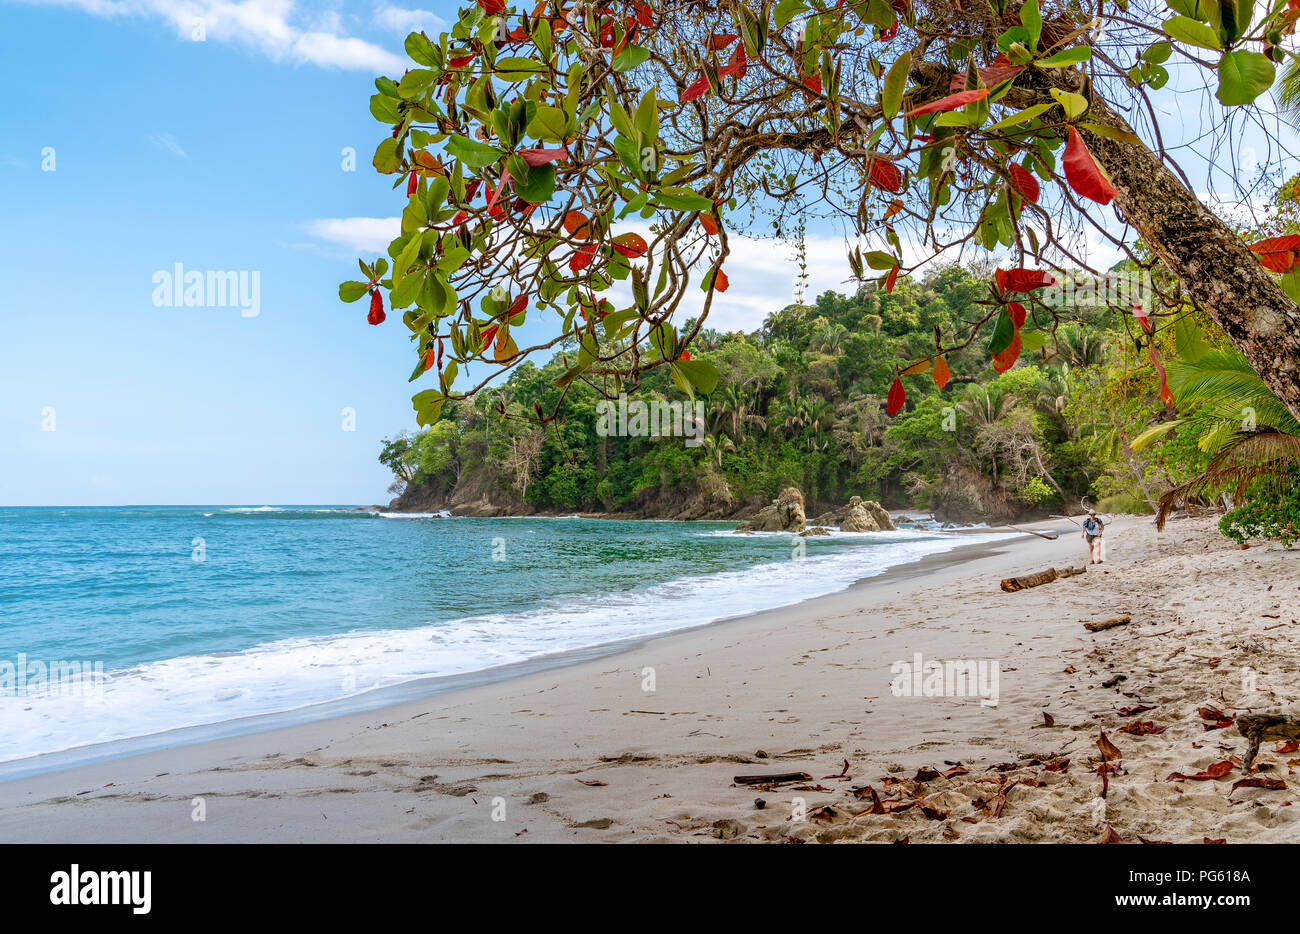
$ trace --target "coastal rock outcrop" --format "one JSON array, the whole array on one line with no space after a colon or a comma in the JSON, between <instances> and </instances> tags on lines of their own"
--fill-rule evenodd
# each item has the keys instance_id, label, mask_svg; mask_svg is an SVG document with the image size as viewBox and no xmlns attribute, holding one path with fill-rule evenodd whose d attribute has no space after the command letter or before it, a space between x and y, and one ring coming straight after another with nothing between
<instances>
[{"instance_id":1,"label":"coastal rock outcrop","mask_svg":"<svg viewBox=\"0 0 1300 934\"><path fill-rule=\"evenodd\" d=\"M763 507L751 520L740 523L736 532L769 531L803 532L807 525L802 494L797 488L790 487L781 491L780 495L767 506Z\"/></svg>"},{"instance_id":2,"label":"coastal rock outcrop","mask_svg":"<svg viewBox=\"0 0 1300 934\"><path fill-rule=\"evenodd\" d=\"M811 526L799 533L800 537L821 536L828 536L831 534L829 529L819 526Z\"/></svg>"},{"instance_id":3,"label":"coastal rock outcrop","mask_svg":"<svg viewBox=\"0 0 1300 934\"><path fill-rule=\"evenodd\" d=\"M845 506L835 511L829 511L815 518L812 524L838 526L842 531L855 532L869 532L891 530L896 528L888 512L877 502L864 500L858 496L853 496Z\"/></svg>"}]
</instances>

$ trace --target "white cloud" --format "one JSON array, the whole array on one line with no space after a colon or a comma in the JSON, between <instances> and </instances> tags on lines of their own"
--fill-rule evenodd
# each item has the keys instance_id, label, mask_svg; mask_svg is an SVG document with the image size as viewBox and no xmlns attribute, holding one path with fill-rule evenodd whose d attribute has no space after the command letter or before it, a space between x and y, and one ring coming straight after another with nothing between
<instances>
[{"instance_id":1,"label":"white cloud","mask_svg":"<svg viewBox=\"0 0 1300 934\"><path fill-rule=\"evenodd\" d=\"M185 159L189 158L187 153L177 142L171 133L153 133L148 138L149 142L159 149L173 154L181 158Z\"/></svg>"},{"instance_id":2,"label":"white cloud","mask_svg":"<svg viewBox=\"0 0 1300 934\"><path fill-rule=\"evenodd\" d=\"M345 247L355 253L379 253L386 254L388 245L400 232L400 218L351 217L323 219L310 222L307 226L307 233L322 240Z\"/></svg>"},{"instance_id":3,"label":"white cloud","mask_svg":"<svg viewBox=\"0 0 1300 934\"><path fill-rule=\"evenodd\" d=\"M335 13L300 11L296 0L27 0L37 4L75 7L93 15L104 17L136 17L160 19L171 25L179 37L186 41L210 41L234 44L255 50L275 61L399 74L405 67L403 59L384 48L369 41L341 34L340 19Z\"/></svg>"},{"instance_id":4,"label":"white cloud","mask_svg":"<svg viewBox=\"0 0 1300 934\"><path fill-rule=\"evenodd\" d=\"M411 32L425 31L432 33L447 29L447 21L431 11L420 9L406 9L382 3L376 7L373 18L375 24L381 28L399 33L403 38Z\"/></svg>"}]
</instances>

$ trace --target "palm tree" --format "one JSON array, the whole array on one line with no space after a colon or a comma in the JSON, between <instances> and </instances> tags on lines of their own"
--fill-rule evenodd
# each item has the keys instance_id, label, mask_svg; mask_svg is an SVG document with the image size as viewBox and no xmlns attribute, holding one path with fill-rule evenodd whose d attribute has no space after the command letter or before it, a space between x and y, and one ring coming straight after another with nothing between
<instances>
[{"instance_id":1,"label":"palm tree","mask_svg":"<svg viewBox=\"0 0 1300 934\"><path fill-rule=\"evenodd\" d=\"M724 452L737 450L733 440L725 435L716 434L704 437L702 445L709 461L720 469Z\"/></svg>"},{"instance_id":2,"label":"palm tree","mask_svg":"<svg viewBox=\"0 0 1300 934\"><path fill-rule=\"evenodd\" d=\"M710 414L716 415L725 426L727 431L736 442L743 441L746 426L755 425L761 429L766 427L766 419L751 410L756 401L755 394L733 384L729 384L715 391L710 397Z\"/></svg>"},{"instance_id":3,"label":"palm tree","mask_svg":"<svg viewBox=\"0 0 1300 934\"><path fill-rule=\"evenodd\" d=\"M1105 362L1108 352L1106 345L1094 334L1074 326L1063 328L1057 333L1056 354L1063 362L1073 367L1084 367L1098 365Z\"/></svg>"},{"instance_id":4,"label":"palm tree","mask_svg":"<svg viewBox=\"0 0 1300 934\"><path fill-rule=\"evenodd\" d=\"M1159 500L1156 521L1159 529L1176 504L1230 489L1234 502L1243 500L1253 482L1284 484L1290 471L1300 466L1300 423L1259 377L1242 354L1234 348L1209 350L1196 360L1180 360L1170 365L1169 378L1179 410L1192 414L1150 427L1130 444L1135 451L1149 446L1179 428L1195 432L1198 448L1212 456L1202 473L1168 491Z\"/></svg>"}]
</instances>

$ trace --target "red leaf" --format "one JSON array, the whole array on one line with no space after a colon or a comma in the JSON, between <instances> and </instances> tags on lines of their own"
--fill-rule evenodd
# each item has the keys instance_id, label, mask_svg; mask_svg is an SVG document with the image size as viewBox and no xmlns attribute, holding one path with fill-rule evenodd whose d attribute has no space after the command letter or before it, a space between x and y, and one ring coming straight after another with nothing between
<instances>
[{"instance_id":1,"label":"red leaf","mask_svg":"<svg viewBox=\"0 0 1300 934\"><path fill-rule=\"evenodd\" d=\"M517 152L529 166L539 166L560 159L566 159L570 156L565 146L550 148L536 148L522 149Z\"/></svg>"},{"instance_id":2,"label":"red leaf","mask_svg":"<svg viewBox=\"0 0 1300 934\"><path fill-rule=\"evenodd\" d=\"M871 158L868 164L868 175L870 181L874 186L893 193L899 192L902 182L902 173L894 164L888 161L876 158Z\"/></svg>"},{"instance_id":3,"label":"red leaf","mask_svg":"<svg viewBox=\"0 0 1300 934\"><path fill-rule=\"evenodd\" d=\"M478 5L489 15L497 15L503 12L505 8L505 0L477 0Z\"/></svg>"},{"instance_id":4,"label":"red leaf","mask_svg":"<svg viewBox=\"0 0 1300 934\"><path fill-rule=\"evenodd\" d=\"M408 198L409 197L415 194L418 188L418 173L413 169L408 180L407 191Z\"/></svg>"},{"instance_id":5,"label":"red leaf","mask_svg":"<svg viewBox=\"0 0 1300 934\"><path fill-rule=\"evenodd\" d=\"M888 293L892 293L895 287L900 267L897 263L890 270L886 277L885 288Z\"/></svg>"},{"instance_id":6,"label":"red leaf","mask_svg":"<svg viewBox=\"0 0 1300 934\"><path fill-rule=\"evenodd\" d=\"M737 38L737 34L713 34L706 41L705 45L707 50L716 51L724 49Z\"/></svg>"},{"instance_id":7,"label":"red leaf","mask_svg":"<svg viewBox=\"0 0 1300 934\"><path fill-rule=\"evenodd\" d=\"M977 69L980 80L990 88L1020 72L1022 67L1012 66L1005 63L1005 56L999 55L999 61L990 66ZM961 72L952 78L950 84L950 90L956 91L965 87L965 73Z\"/></svg>"},{"instance_id":8,"label":"red leaf","mask_svg":"<svg viewBox=\"0 0 1300 934\"><path fill-rule=\"evenodd\" d=\"M944 389L949 380L950 376L950 369L943 356L938 356L935 361L932 374L935 382L939 389Z\"/></svg>"},{"instance_id":9,"label":"red leaf","mask_svg":"<svg viewBox=\"0 0 1300 934\"><path fill-rule=\"evenodd\" d=\"M896 377L891 386L888 392L887 399L887 413L891 416L895 415L903 407L906 397L906 393L900 378Z\"/></svg>"},{"instance_id":10,"label":"red leaf","mask_svg":"<svg viewBox=\"0 0 1300 934\"><path fill-rule=\"evenodd\" d=\"M814 93L819 94L822 92L822 82L819 75L812 75L803 77L802 82L805 87Z\"/></svg>"},{"instance_id":11,"label":"red leaf","mask_svg":"<svg viewBox=\"0 0 1300 934\"><path fill-rule=\"evenodd\" d=\"M653 26L654 22L651 8L648 5L638 1L633 3L637 19L642 26L647 28Z\"/></svg>"},{"instance_id":12,"label":"red leaf","mask_svg":"<svg viewBox=\"0 0 1300 934\"><path fill-rule=\"evenodd\" d=\"M1134 720L1117 730L1120 732L1135 735L1157 735L1164 732L1167 728L1166 726L1158 726L1152 721L1144 721Z\"/></svg>"},{"instance_id":13,"label":"red leaf","mask_svg":"<svg viewBox=\"0 0 1300 934\"><path fill-rule=\"evenodd\" d=\"M743 44L737 44L728 65L719 70L719 74L723 76L733 76L738 79L743 78L747 70L747 60L745 50Z\"/></svg>"},{"instance_id":14,"label":"red leaf","mask_svg":"<svg viewBox=\"0 0 1300 934\"><path fill-rule=\"evenodd\" d=\"M1166 406L1172 407L1174 403L1174 398L1168 383L1166 371L1156 346L1153 342L1150 348L1151 359L1159 375L1160 383L1160 397Z\"/></svg>"},{"instance_id":15,"label":"red leaf","mask_svg":"<svg viewBox=\"0 0 1300 934\"><path fill-rule=\"evenodd\" d=\"M1022 343L1018 327L1014 332L1012 340L1008 347L1000 353L993 356L992 360L995 370L1000 373L1007 371L1015 364L1021 352Z\"/></svg>"},{"instance_id":16,"label":"red leaf","mask_svg":"<svg viewBox=\"0 0 1300 934\"><path fill-rule=\"evenodd\" d=\"M517 297L510 306L508 312L508 317L511 318L523 312L527 309L529 296L525 293Z\"/></svg>"},{"instance_id":17,"label":"red leaf","mask_svg":"<svg viewBox=\"0 0 1300 934\"><path fill-rule=\"evenodd\" d=\"M378 289L372 289L370 306L367 319L369 324L374 325L379 325L385 320L386 316L384 311L382 297Z\"/></svg>"},{"instance_id":18,"label":"red leaf","mask_svg":"<svg viewBox=\"0 0 1300 934\"><path fill-rule=\"evenodd\" d=\"M1037 203L1040 193L1040 186L1036 178L1027 170L1017 163L1012 163L1008 170L1012 186L1021 197L1030 202Z\"/></svg>"},{"instance_id":19,"label":"red leaf","mask_svg":"<svg viewBox=\"0 0 1300 934\"><path fill-rule=\"evenodd\" d=\"M696 100L709 90L709 84L706 76L702 73L680 96L679 101L684 103Z\"/></svg>"},{"instance_id":20,"label":"red leaf","mask_svg":"<svg viewBox=\"0 0 1300 934\"><path fill-rule=\"evenodd\" d=\"M578 239L588 239L591 235L591 227L588 217L580 211L569 211L564 218L563 225L566 232Z\"/></svg>"},{"instance_id":21,"label":"red leaf","mask_svg":"<svg viewBox=\"0 0 1300 934\"><path fill-rule=\"evenodd\" d=\"M1026 319L1027 312L1023 305L1017 302L1010 302L1008 305L1008 312L1017 330L1022 327Z\"/></svg>"},{"instance_id":22,"label":"red leaf","mask_svg":"<svg viewBox=\"0 0 1300 934\"><path fill-rule=\"evenodd\" d=\"M449 58L448 64L452 68L460 68L469 64L475 58L477 53L470 53L463 56L453 57Z\"/></svg>"},{"instance_id":23,"label":"red leaf","mask_svg":"<svg viewBox=\"0 0 1300 934\"><path fill-rule=\"evenodd\" d=\"M637 258L643 255L648 249L648 245L642 237L635 233L627 233L614 238L611 244L614 250L629 258Z\"/></svg>"},{"instance_id":24,"label":"red leaf","mask_svg":"<svg viewBox=\"0 0 1300 934\"><path fill-rule=\"evenodd\" d=\"M480 339L482 348L486 349L492 342L498 331L499 326L494 324L480 331Z\"/></svg>"},{"instance_id":25,"label":"red leaf","mask_svg":"<svg viewBox=\"0 0 1300 934\"><path fill-rule=\"evenodd\" d=\"M1223 760L1210 765L1207 769L1191 775L1178 772L1171 773L1164 781L1171 781L1194 780L1201 781L1218 779L1228 774L1234 767L1230 760Z\"/></svg>"},{"instance_id":26,"label":"red leaf","mask_svg":"<svg viewBox=\"0 0 1300 934\"><path fill-rule=\"evenodd\" d=\"M1022 268L1016 268L1009 270L996 270L994 275L996 283L1001 291L1018 292L1027 292L1054 284L1055 280L1047 271Z\"/></svg>"},{"instance_id":27,"label":"red leaf","mask_svg":"<svg viewBox=\"0 0 1300 934\"><path fill-rule=\"evenodd\" d=\"M1076 193L1104 205L1109 204L1118 193L1095 160L1075 127L1071 126L1067 128L1069 134L1063 160L1066 179L1070 186Z\"/></svg>"},{"instance_id":28,"label":"red leaf","mask_svg":"<svg viewBox=\"0 0 1300 934\"><path fill-rule=\"evenodd\" d=\"M1296 253L1300 250L1300 236L1295 234L1263 239L1250 245L1251 251L1259 255L1261 264L1272 272L1285 273L1294 269L1300 256Z\"/></svg>"},{"instance_id":29,"label":"red leaf","mask_svg":"<svg viewBox=\"0 0 1300 934\"><path fill-rule=\"evenodd\" d=\"M582 247L574 253L569 262L570 271L577 272L589 266L593 260L596 250L596 244L589 244Z\"/></svg>"},{"instance_id":30,"label":"red leaf","mask_svg":"<svg viewBox=\"0 0 1300 934\"><path fill-rule=\"evenodd\" d=\"M725 272L719 268L715 273L712 284L714 289L719 292L725 292L729 287L729 280Z\"/></svg>"},{"instance_id":31,"label":"red leaf","mask_svg":"<svg viewBox=\"0 0 1300 934\"><path fill-rule=\"evenodd\" d=\"M684 350L680 352L678 359L684 361L691 361L691 354L687 351Z\"/></svg>"},{"instance_id":32,"label":"red leaf","mask_svg":"<svg viewBox=\"0 0 1300 934\"><path fill-rule=\"evenodd\" d=\"M988 96L989 92L988 87L958 92L912 110L904 114L905 117L912 117L942 111L951 111Z\"/></svg>"},{"instance_id":33,"label":"red leaf","mask_svg":"<svg viewBox=\"0 0 1300 934\"><path fill-rule=\"evenodd\" d=\"M713 217L713 215L708 213L700 212L699 217L700 222L706 233L711 236L716 236L719 231L717 219Z\"/></svg>"}]
</instances>

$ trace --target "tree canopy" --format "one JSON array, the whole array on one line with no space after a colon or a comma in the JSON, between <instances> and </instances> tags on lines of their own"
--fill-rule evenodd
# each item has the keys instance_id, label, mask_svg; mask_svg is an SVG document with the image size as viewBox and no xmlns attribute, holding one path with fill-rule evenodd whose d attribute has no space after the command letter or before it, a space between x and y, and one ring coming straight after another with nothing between
<instances>
[{"instance_id":1,"label":"tree canopy","mask_svg":"<svg viewBox=\"0 0 1300 934\"><path fill-rule=\"evenodd\" d=\"M565 367L553 382L561 392L580 380L604 395L616 395L662 366L687 394L715 389L719 370L690 354L717 293L728 289L729 238L739 231L797 234L812 217L844 226L853 275L892 294L901 275L963 247L1004 251L1011 260L985 280L971 316L896 364L885 407L892 415L905 405L905 376L929 372L942 387L958 351L975 346L1000 370L1062 336L1059 304L1043 299L1067 269L1090 267L1076 246L1083 228L1125 252L1130 270L1149 271L1156 302L1112 301L1164 380L1155 316L1208 312L1292 414L1300 414L1300 235L1283 235L1248 244L1204 203L1169 151L1153 96L1177 73L1201 76L1223 133L1271 86L1300 12L1285 0L1099 0L1094 4L1006 0L780 0L541 2L530 11L495 0L477 0L437 39L413 32L405 43L414 66L401 76L377 79L370 112L391 130L375 151L374 166L407 192L400 232L385 257L360 263L363 278L340 286L344 301L371 295L371 322L383 319L381 288L408 328L417 356L412 381L432 370L438 383L413 397L419 422L434 423L445 400L472 394L535 353L563 351ZM542 340L520 347L514 333L539 316L546 321ZM702 307L684 320L688 294L702 294ZM1288 156L1275 132L1270 159Z\"/></svg>"}]
</instances>

